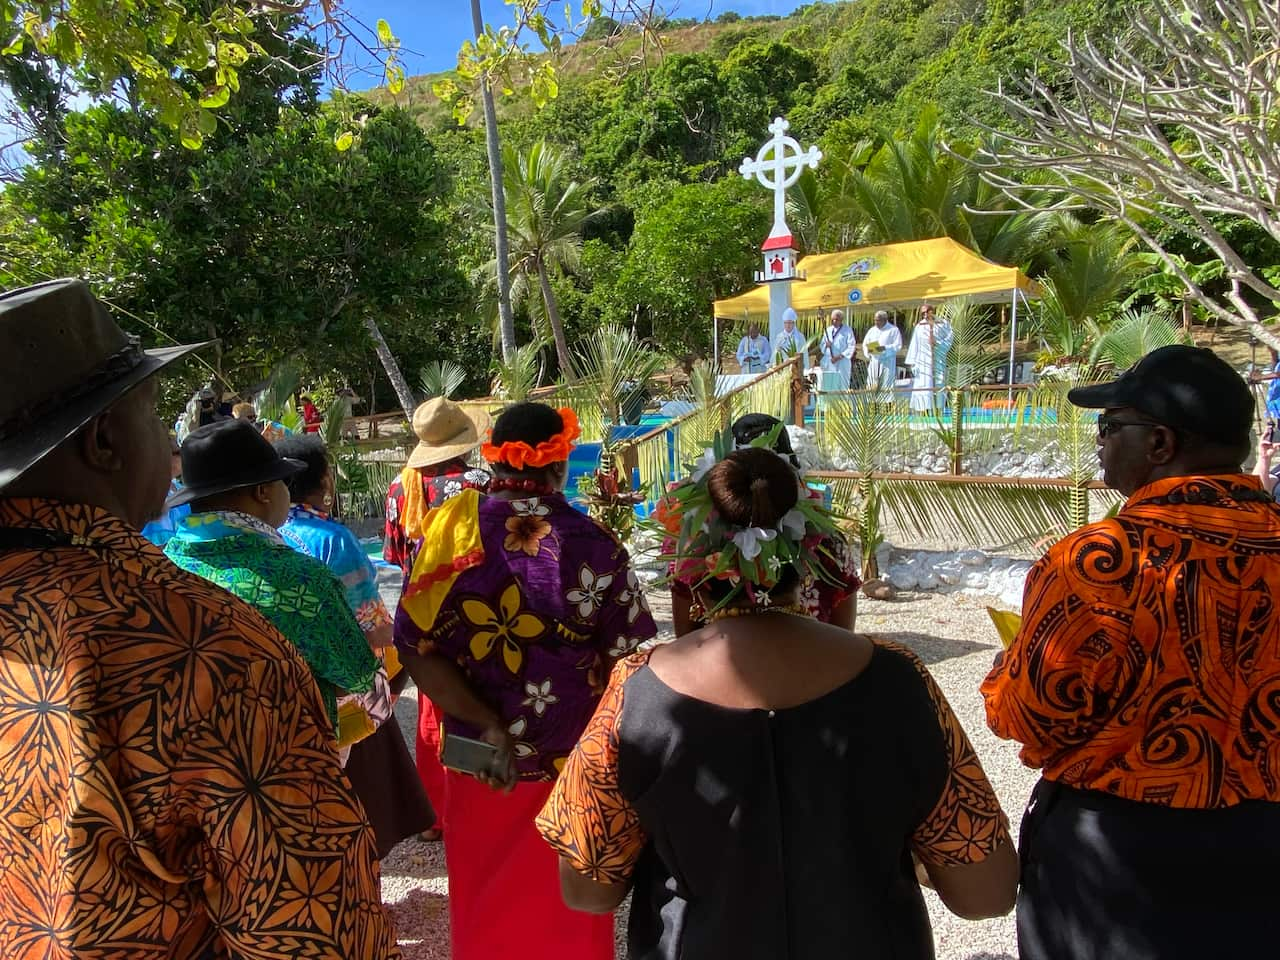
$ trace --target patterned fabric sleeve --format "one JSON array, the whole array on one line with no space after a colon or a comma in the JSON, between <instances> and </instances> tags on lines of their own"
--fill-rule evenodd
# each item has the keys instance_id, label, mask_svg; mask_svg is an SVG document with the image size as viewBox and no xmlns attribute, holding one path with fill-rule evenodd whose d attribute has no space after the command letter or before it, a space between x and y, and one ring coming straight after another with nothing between
<instances>
[{"instance_id":1,"label":"patterned fabric sleeve","mask_svg":"<svg viewBox=\"0 0 1280 960\"><path fill-rule=\"evenodd\" d=\"M819 600L819 607L825 623L838 606L857 592L863 581L858 572L856 555L843 536L827 538L824 546L831 552L824 565L830 572L835 583L830 583L819 580L816 584Z\"/></svg>"},{"instance_id":2,"label":"patterned fabric sleeve","mask_svg":"<svg viewBox=\"0 0 1280 960\"><path fill-rule=\"evenodd\" d=\"M656 636L657 628L650 612L646 596L626 550L619 545L616 565L600 611L596 635L599 650L604 656L617 659L631 653L642 643Z\"/></svg>"},{"instance_id":3,"label":"patterned fabric sleeve","mask_svg":"<svg viewBox=\"0 0 1280 960\"><path fill-rule=\"evenodd\" d=\"M319 605L319 615L331 623L335 629L315 632L307 651L307 662L316 676L349 693L364 692L370 690L380 662L370 648L362 630L351 612L341 585L328 568L318 561L299 557L316 567L305 587Z\"/></svg>"},{"instance_id":4,"label":"patterned fabric sleeve","mask_svg":"<svg viewBox=\"0 0 1280 960\"><path fill-rule=\"evenodd\" d=\"M347 601L362 629L367 632L392 623L391 617L382 600L376 584L376 571L353 533L344 527L334 524L335 529L331 544L332 556L328 564L340 579L346 595Z\"/></svg>"},{"instance_id":5,"label":"patterned fabric sleeve","mask_svg":"<svg viewBox=\"0 0 1280 960\"><path fill-rule=\"evenodd\" d=\"M409 552L408 541L399 520L403 498L403 492L400 481L396 479L390 486L386 500L383 557L386 562L400 567L407 572Z\"/></svg>"},{"instance_id":6,"label":"patterned fabric sleeve","mask_svg":"<svg viewBox=\"0 0 1280 960\"><path fill-rule=\"evenodd\" d=\"M300 660L285 658L254 663L245 672L243 687L224 692L187 736L175 769L172 811L196 822L209 855L209 873L218 878L217 895L209 900L209 912L233 957L288 956L399 958L394 931L382 907L376 849L363 815L345 785L317 693Z\"/></svg>"},{"instance_id":7,"label":"patterned fabric sleeve","mask_svg":"<svg viewBox=\"0 0 1280 960\"><path fill-rule=\"evenodd\" d=\"M618 733L623 707L624 690L627 679L648 662L648 652L622 659L613 670L608 687L594 715L569 758L535 824L539 832L552 848L578 872L598 882L617 884L628 883L647 840L637 814L622 795L618 783Z\"/></svg>"},{"instance_id":8,"label":"patterned fabric sleeve","mask_svg":"<svg viewBox=\"0 0 1280 960\"><path fill-rule=\"evenodd\" d=\"M980 862L1005 843L1011 843L1007 820L996 795L967 736L942 692L919 657L905 647L877 640L877 644L899 652L910 660L922 679L934 708L946 751L948 768L942 792L933 808L913 834L912 848L921 860L935 865L950 866Z\"/></svg>"},{"instance_id":9,"label":"patterned fabric sleeve","mask_svg":"<svg viewBox=\"0 0 1280 960\"><path fill-rule=\"evenodd\" d=\"M1136 553L1129 547L1127 533L1117 521L1104 521L1081 530L1056 544L1029 572L1024 593L1023 616L1017 638L981 686L989 725L998 736L1023 743L1021 758L1030 767L1043 767L1063 752L1090 743L1108 715L1125 699L1119 692L1130 688L1142 666L1127 651L1140 584Z\"/></svg>"}]
</instances>

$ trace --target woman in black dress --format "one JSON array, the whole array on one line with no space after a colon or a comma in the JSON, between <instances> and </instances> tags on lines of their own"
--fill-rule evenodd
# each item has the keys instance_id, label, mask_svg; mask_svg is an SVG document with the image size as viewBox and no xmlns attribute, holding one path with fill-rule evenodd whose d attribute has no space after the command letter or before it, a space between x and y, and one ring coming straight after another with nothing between
<instances>
[{"instance_id":1,"label":"woman in black dress","mask_svg":"<svg viewBox=\"0 0 1280 960\"><path fill-rule=\"evenodd\" d=\"M772 960L844 956L925 960L935 954L916 863L953 913L973 919L1002 915L1014 905L1019 867L1004 815L967 737L920 660L905 649L802 616L795 595L824 522L802 498L794 470L774 452L757 448L731 452L681 492L680 505L695 521L684 525L677 545L684 558L704 554L709 575L694 587L709 622L665 646L626 658L617 665L604 698L539 819L539 829L560 855L563 893L568 904L587 911L610 912L633 893L629 933L631 960L722 958Z\"/></svg>"}]
</instances>

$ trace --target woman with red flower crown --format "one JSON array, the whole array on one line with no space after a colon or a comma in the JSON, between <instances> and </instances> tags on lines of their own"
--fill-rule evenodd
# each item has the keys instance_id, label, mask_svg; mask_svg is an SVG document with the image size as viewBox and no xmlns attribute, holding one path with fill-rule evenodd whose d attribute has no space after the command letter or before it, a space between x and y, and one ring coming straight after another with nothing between
<instances>
[{"instance_id":1,"label":"woman with red flower crown","mask_svg":"<svg viewBox=\"0 0 1280 960\"><path fill-rule=\"evenodd\" d=\"M498 418L481 452L494 471L487 498L474 490L461 491L425 513L420 548L407 580L394 628L401 659L418 686L442 712L446 759L451 734L481 740L495 747L493 761L473 776L451 768L447 774L444 842L448 867L453 960L613 960L613 918L588 916L568 910L560 899L556 854L539 839L533 823L570 752L596 708L614 661L657 633L625 549L612 535L569 505L562 493L579 421L571 410L524 402L507 408Z\"/></svg>"}]
</instances>

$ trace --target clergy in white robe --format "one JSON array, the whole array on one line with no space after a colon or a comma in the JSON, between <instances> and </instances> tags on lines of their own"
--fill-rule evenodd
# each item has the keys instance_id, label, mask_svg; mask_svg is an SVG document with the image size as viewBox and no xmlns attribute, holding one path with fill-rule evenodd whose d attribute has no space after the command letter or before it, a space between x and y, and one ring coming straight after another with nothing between
<instances>
[{"instance_id":1,"label":"clergy in white robe","mask_svg":"<svg viewBox=\"0 0 1280 960\"><path fill-rule=\"evenodd\" d=\"M807 340L796 327L797 315L793 308L788 307L783 314L783 329L776 337L773 346L774 355L780 363L797 354L803 355L803 366L808 367L808 358L806 349Z\"/></svg>"},{"instance_id":2,"label":"clergy in white robe","mask_svg":"<svg viewBox=\"0 0 1280 960\"><path fill-rule=\"evenodd\" d=\"M842 382L840 389L848 389L852 370L851 361L857 346L856 337L851 329L844 324L843 311L833 310L830 316L831 320L823 335L820 345L820 360L822 368L825 372L838 374Z\"/></svg>"},{"instance_id":3,"label":"clergy in white robe","mask_svg":"<svg viewBox=\"0 0 1280 960\"><path fill-rule=\"evenodd\" d=\"M874 314L874 325L866 332L863 342L863 351L868 363L867 387L883 391L892 391L896 380L897 356L902 347L903 341L900 330L890 322L888 312L881 310Z\"/></svg>"},{"instance_id":4,"label":"clergy in white robe","mask_svg":"<svg viewBox=\"0 0 1280 960\"><path fill-rule=\"evenodd\" d=\"M758 324L753 323L748 326L748 333L740 340L736 355L742 373L762 373L770 366L772 351L767 337L761 335Z\"/></svg>"},{"instance_id":5,"label":"clergy in white robe","mask_svg":"<svg viewBox=\"0 0 1280 960\"><path fill-rule=\"evenodd\" d=\"M910 405L913 410L924 411L945 407L944 389L947 354L952 344L954 334L950 324L944 320L935 318L932 306L924 303L920 310L920 318L914 330L906 358L906 364L912 368L913 386Z\"/></svg>"}]
</instances>

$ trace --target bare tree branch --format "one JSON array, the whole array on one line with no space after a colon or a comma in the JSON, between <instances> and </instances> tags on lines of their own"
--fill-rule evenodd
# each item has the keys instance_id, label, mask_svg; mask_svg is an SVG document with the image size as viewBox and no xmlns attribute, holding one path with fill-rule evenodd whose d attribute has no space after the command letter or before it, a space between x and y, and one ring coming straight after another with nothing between
<instances>
[{"instance_id":1,"label":"bare tree branch","mask_svg":"<svg viewBox=\"0 0 1280 960\"><path fill-rule=\"evenodd\" d=\"M1263 277L1260 264L1249 264L1213 221L1220 216L1248 220L1280 244L1280 5L1270 0L1154 0L1148 12L1133 24L1132 39L1104 52L1089 39L1069 36L1063 47L1067 82L1056 86L1037 73L1026 75L1011 93L1003 88L991 93L1018 125L1012 132L981 124L991 143L973 156L985 179L1025 209L1093 208L1126 223L1187 287L1188 294L1216 318L1247 327L1271 345L1280 347L1280 335L1262 326L1262 316L1249 294L1280 303L1280 289ZM1201 241L1226 266L1227 290L1218 294L1193 281L1165 246L1163 237L1175 231ZM1032 186L1019 180L1029 170L1043 171Z\"/></svg>"}]
</instances>

